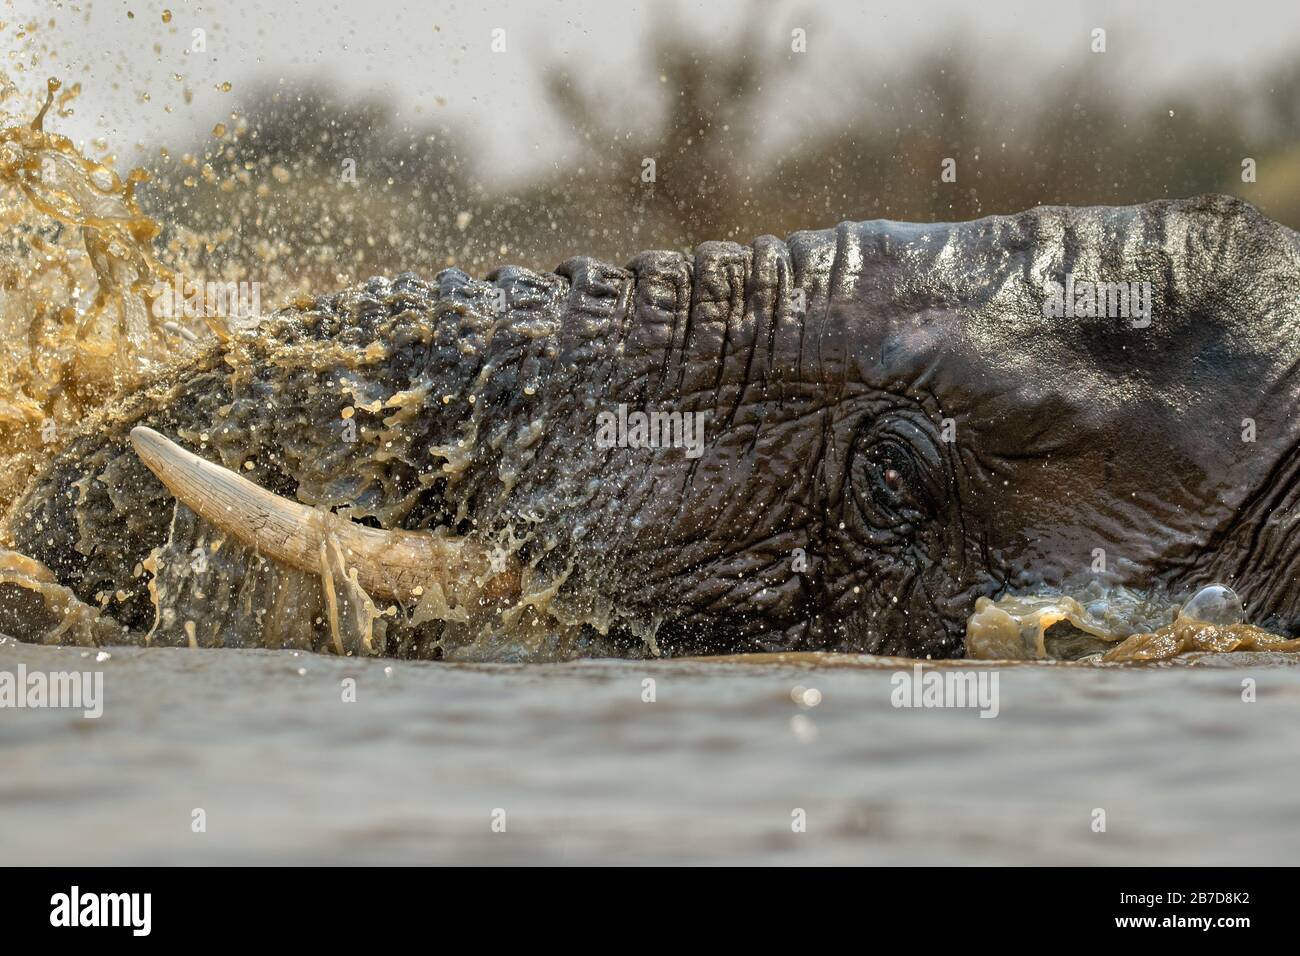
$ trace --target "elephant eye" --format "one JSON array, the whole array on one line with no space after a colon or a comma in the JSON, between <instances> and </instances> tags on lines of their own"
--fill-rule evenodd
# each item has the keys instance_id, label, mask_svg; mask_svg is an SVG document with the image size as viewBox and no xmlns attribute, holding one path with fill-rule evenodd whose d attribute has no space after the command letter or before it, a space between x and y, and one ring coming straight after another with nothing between
<instances>
[{"instance_id":1,"label":"elephant eye","mask_svg":"<svg viewBox=\"0 0 1300 956\"><path fill-rule=\"evenodd\" d=\"M870 440L863 440L855 451L852 466L852 492L868 522L878 527L917 523L933 513L936 504L933 478L909 442L900 436L886 435Z\"/></svg>"}]
</instances>

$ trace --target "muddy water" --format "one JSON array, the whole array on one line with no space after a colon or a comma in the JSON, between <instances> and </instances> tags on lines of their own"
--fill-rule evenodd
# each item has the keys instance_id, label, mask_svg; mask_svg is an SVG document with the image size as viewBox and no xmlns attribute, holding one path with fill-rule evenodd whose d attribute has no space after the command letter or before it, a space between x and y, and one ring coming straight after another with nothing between
<instances>
[{"instance_id":1,"label":"muddy water","mask_svg":"<svg viewBox=\"0 0 1300 956\"><path fill-rule=\"evenodd\" d=\"M54 710L0 710L0 861L7 863L457 862L856 863L1293 863L1300 854L1293 801L1300 782L1300 671L1293 656L1226 655L1151 666L1016 665L999 667L1000 712L982 720L974 710L895 709L890 698L898 662L871 669L844 657L820 668L801 663L607 662L523 666L356 660L294 652L118 648L100 664L91 650L0 645L0 670L103 669L105 710L98 721ZM341 681L357 680L356 702L342 703ZM193 809L206 810L207 832L191 832ZM1257 702L1242 702L1242 680L1257 681ZM1106 833L1091 831L1094 808L1106 810ZM795 807L807 814L807 832L791 832ZM654 678L656 702L642 702L644 679ZM505 810L506 832L490 829L497 808Z\"/></svg>"}]
</instances>

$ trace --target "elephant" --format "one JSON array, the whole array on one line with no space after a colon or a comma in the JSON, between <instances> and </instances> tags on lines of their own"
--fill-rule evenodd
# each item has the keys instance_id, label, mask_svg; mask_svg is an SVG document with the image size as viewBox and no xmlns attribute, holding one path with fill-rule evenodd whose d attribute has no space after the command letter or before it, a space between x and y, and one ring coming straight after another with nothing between
<instances>
[{"instance_id":1,"label":"elephant","mask_svg":"<svg viewBox=\"0 0 1300 956\"><path fill-rule=\"evenodd\" d=\"M155 643L264 644L423 657L639 656L835 650L941 659L963 656L966 621L977 599L1097 580L1179 594L1219 581L1237 590L1251 620L1289 634L1300 622L1300 244L1295 233L1237 198L1207 196L1122 207L1044 207L960 223L846 222L832 229L640 254L624 267L576 257L547 273L506 265L479 281L453 267L427 281L407 272L293 304L176 365L88 421L12 505L4 527L11 544L127 635L147 633ZM360 643L340 640L338 617L364 617Z\"/></svg>"}]
</instances>

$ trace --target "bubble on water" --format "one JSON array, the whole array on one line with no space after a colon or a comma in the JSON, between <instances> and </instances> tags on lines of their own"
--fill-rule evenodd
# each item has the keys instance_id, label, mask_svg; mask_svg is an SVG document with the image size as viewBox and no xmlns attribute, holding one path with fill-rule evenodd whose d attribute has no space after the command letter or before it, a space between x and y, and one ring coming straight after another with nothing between
<instances>
[{"instance_id":1,"label":"bubble on water","mask_svg":"<svg viewBox=\"0 0 1300 956\"><path fill-rule=\"evenodd\" d=\"M1180 609L1179 617L1219 626L1228 626L1244 623L1245 617L1242 601L1234 590L1224 585L1214 584L1202 588Z\"/></svg>"},{"instance_id":2,"label":"bubble on water","mask_svg":"<svg viewBox=\"0 0 1300 956\"><path fill-rule=\"evenodd\" d=\"M794 702L803 707L810 708L818 706L822 699L821 691L816 688L805 687L801 685L797 685L792 689L791 696Z\"/></svg>"}]
</instances>

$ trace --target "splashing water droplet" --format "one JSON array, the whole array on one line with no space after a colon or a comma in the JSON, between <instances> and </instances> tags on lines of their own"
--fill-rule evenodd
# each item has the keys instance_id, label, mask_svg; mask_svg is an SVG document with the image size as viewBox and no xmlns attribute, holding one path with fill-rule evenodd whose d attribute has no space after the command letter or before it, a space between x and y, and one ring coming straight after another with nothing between
<instances>
[{"instance_id":1,"label":"splashing water droplet","mask_svg":"<svg viewBox=\"0 0 1300 956\"><path fill-rule=\"evenodd\" d=\"M1245 617L1243 605L1239 596L1230 588L1224 585L1214 584L1202 588L1180 609L1179 616L1183 618L1220 626L1226 626L1244 623Z\"/></svg>"}]
</instances>

